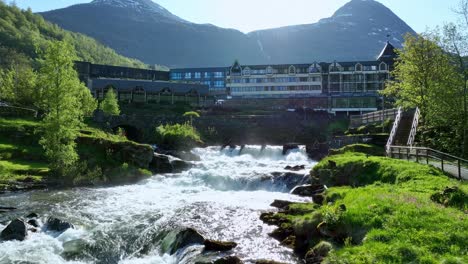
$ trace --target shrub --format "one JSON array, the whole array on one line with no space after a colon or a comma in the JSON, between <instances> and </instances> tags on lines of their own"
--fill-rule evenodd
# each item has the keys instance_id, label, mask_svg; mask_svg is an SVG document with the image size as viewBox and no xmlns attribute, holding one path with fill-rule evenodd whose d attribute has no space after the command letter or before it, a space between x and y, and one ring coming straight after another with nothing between
<instances>
[{"instance_id":1,"label":"shrub","mask_svg":"<svg viewBox=\"0 0 468 264\"><path fill-rule=\"evenodd\" d=\"M189 149L196 146L198 144L202 143L200 136L196 129L188 123L183 123L185 124L165 125L157 127L156 132L156 142L166 148L173 149Z\"/></svg>"}]
</instances>

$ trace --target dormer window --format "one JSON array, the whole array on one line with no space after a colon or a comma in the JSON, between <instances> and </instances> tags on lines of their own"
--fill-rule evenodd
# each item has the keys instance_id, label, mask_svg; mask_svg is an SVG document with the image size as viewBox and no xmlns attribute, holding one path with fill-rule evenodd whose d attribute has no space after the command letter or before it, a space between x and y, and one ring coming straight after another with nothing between
<instances>
[{"instance_id":1,"label":"dormer window","mask_svg":"<svg viewBox=\"0 0 468 264\"><path fill-rule=\"evenodd\" d=\"M341 65L336 62L334 62L334 63L330 65L330 67L329 71L332 72L340 72L341 70Z\"/></svg>"},{"instance_id":2,"label":"dormer window","mask_svg":"<svg viewBox=\"0 0 468 264\"><path fill-rule=\"evenodd\" d=\"M273 68L270 66L269 65L266 69L266 74L271 75L273 74Z\"/></svg>"},{"instance_id":3,"label":"dormer window","mask_svg":"<svg viewBox=\"0 0 468 264\"><path fill-rule=\"evenodd\" d=\"M296 68L292 65L291 65L288 70L290 76L291 75L295 75L296 73Z\"/></svg>"},{"instance_id":4,"label":"dormer window","mask_svg":"<svg viewBox=\"0 0 468 264\"><path fill-rule=\"evenodd\" d=\"M321 72L321 68L319 64L315 63L309 67L309 73L317 73Z\"/></svg>"},{"instance_id":5,"label":"dormer window","mask_svg":"<svg viewBox=\"0 0 468 264\"><path fill-rule=\"evenodd\" d=\"M360 72L364 71L363 70L363 68L362 64L358 63L357 65L356 63L355 70L355 71Z\"/></svg>"},{"instance_id":6,"label":"dormer window","mask_svg":"<svg viewBox=\"0 0 468 264\"><path fill-rule=\"evenodd\" d=\"M246 76L250 76L251 75L251 71L249 67L247 67L243 69L243 75Z\"/></svg>"},{"instance_id":7,"label":"dormer window","mask_svg":"<svg viewBox=\"0 0 468 264\"><path fill-rule=\"evenodd\" d=\"M387 64L385 63L381 63L379 66L379 70L382 71L387 71L388 69Z\"/></svg>"}]
</instances>

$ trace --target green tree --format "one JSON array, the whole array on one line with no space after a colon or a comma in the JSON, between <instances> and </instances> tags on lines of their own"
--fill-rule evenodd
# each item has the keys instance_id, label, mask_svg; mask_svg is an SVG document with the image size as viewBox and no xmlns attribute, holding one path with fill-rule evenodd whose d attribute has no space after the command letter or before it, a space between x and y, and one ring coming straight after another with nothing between
<instances>
[{"instance_id":1,"label":"green tree","mask_svg":"<svg viewBox=\"0 0 468 264\"><path fill-rule=\"evenodd\" d=\"M199 118L200 116L200 114L194 111L188 111L190 112L186 112L182 115L185 117L189 117L190 121L190 124L192 127L193 123L193 119L195 118Z\"/></svg>"},{"instance_id":2,"label":"green tree","mask_svg":"<svg viewBox=\"0 0 468 264\"><path fill-rule=\"evenodd\" d=\"M396 99L396 104L405 108L419 107L421 111L423 134L428 136L423 137L424 144L446 151L459 154L461 150L456 147L462 139L463 124L462 117L463 101L461 96L463 91L463 77L457 70L450 55L442 48L440 38L434 34L427 33L419 36L406 35L404 48L398 52L399 57L396 62L393 73L394 81L389 83L383 93Z\"/></svg>"},{"instance_id":3,"label":"green tree","mask_svg":"<svg viewBox=\"0 0 468 264\"><path fill-rule=\"evenodd\" d=\"M74 49L68 42L62 41L54 41L49 44L46 50L40 71L39 80L40 87L42 88L42 105L46 112L43 122L44 135L39 142L45 150L46 155L50 161L51 169L61 176L77 161L78 157L75 149L76 145L75 141L78 135L79 129L83 124L84 117L91 114L96 108L97 104L87 87L79 81L78 75L74 68L74 60L76 56Z\"/></svg>"},{"instance_id":4,"label":"green tree","mask_svg":"<svg viewBox=\"0 0 468 264\"><path fill-rule=\"evenodd\" d=\"M117 96L113 89L112 88L107 91L107 92L104 99L101 103L100 108L104 113L111 115L118 115L120 114L120 110L118 102Z\"/></svg>"}]
</instances>

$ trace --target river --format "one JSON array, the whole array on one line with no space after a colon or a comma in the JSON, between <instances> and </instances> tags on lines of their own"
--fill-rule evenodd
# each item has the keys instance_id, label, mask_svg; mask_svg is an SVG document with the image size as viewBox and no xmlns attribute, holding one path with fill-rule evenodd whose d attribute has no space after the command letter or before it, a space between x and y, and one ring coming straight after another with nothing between
<instances>
[{"instance_id":1,"label":"river","mask_svg":"<svg viewBox=\"0 0 468 264\"><path fill-rule=\"evenodd\" d=\"M308 201L289 193L293 185L301 183L301 179L276 179L269 176L273 172L285 172L284 167L288 165L305 165L309 169L316 163L308 159L304 149L292 151L283 157L281 147L269 146L262 150L260 146L248 146L240 153L240 149L220 151L219 147L200 148L191 151L201 157L201 161L196 163L193 168L182 173L159 175L154 176L137 184L116 187L96 188L78 188L56 191L38 191L0 196L0 205L17 207L18 211L0 214L0 231L12 219L34 212L38 213L44 222L50 215L71 222L77 227L60 234L43 232L33 233L23 242L15 241L0 242L0 263L151 263L160 264L193 263L197 261L210 261L223 256L232 255L238 256L246 263L252 263L260 258L288 263L299 263L292 251L282 246L267 234L275 229L264 224L258 219L261 213L270 210L276 210L269 205L276 199L299 201ZM180 250L175 255L170 255L162 249L167 240L167 233L182 227L192 227L201 233L205 238L235 242L239 245L231 251L223 253L203 252L203 246L193 246ZM297 173L307 174L305 170Z\"/></svg>"}]
</instances>

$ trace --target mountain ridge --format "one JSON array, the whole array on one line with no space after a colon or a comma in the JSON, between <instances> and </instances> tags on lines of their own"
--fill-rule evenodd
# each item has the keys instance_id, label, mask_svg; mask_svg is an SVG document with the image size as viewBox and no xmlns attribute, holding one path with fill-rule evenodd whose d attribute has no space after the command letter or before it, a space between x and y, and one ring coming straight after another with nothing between
<instances>
[{"instance_id":1,"label":"mountain ridge","mask_svg":"<svg viewBox=\"0 0 468 264\"><path fill-rule=\"evenodd\" d=\"M392 36L391 42L398 48L403 44L403 35L407 33L416 34L412 29L389 9L382 4L373 0L352 0L336 11L331 17L322 19L316 23L297 25L254 31L246 34L234 29L228 29L209 24L198 24L187 21L173 14L163 7L149 0L96 0L88 4L81 4L47 12L41 13L46 19L69 30L83 33L95 38L124 55L136 58L150 64L162 64L174 67L227 66L237 59L244 64L265 64L298 63L314 61L351 60L374 60L387 41L387 34Z\"/></svg>"}]
</instances>

